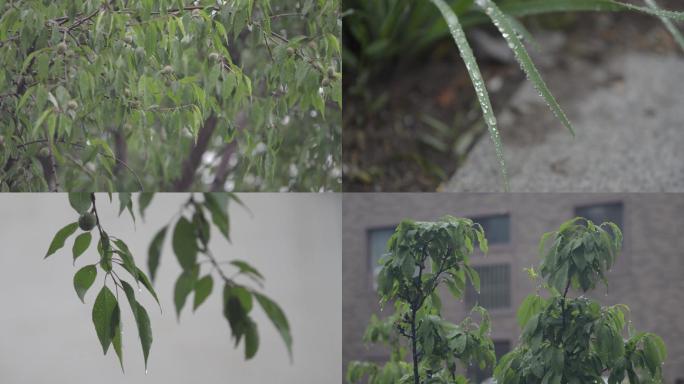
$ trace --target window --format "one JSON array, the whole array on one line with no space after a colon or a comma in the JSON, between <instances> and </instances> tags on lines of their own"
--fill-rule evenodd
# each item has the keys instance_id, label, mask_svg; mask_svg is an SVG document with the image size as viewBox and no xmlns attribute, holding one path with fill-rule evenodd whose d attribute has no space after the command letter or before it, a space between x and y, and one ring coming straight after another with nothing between
<instances>
[{"instance_id":1,"label":"window","mask_svg":"<svg viewBox=\"0 0 684 384\"><path fill-rule=\"evenodd\" d=\"M480 279L480 294L477 293L468 281L466 292L466 304L470 307L478 304L487 309L491 309L506 308L510 307L510 266L507 264L497 264L499 265L478 266L473 268L478 272Z\"/></svg>"},{"instance_id":2,"label":"window","mask_svg":"<svg viewBox=\"0 0 684 384\"><path fill-rule=\"evenodd\" d=\"M482 383L493 375L493 371L491 367L487 367L485 370L481 370L478 365L473 365L468 368L467 377L474 383ZM511 346L509 340L495 340L493 341L495 353L497 361L504 355L510 351Z\"/></svg>"},{"instance_id":3,"label":"window","mask_svg":"<svg viewBox=\"0 0 684 384\"><path fill-rule=\"evenodd\" d=\"M481 225L485 233L489 245L498 244L505 244L510 242L510 216L506 213L501 215L497 215L478 217L471 218L473 221Z\"/></svg>"},{"instance_id":4,"label":"window","mask_svg":"<svg viewBox=\"0 0 684 384\"><path fill-rule=\"evenodd\" d=\"M623 227L623 202L615 202L617 203L599 204L576 207L575 210L575 215L589 219L597 225L607 221L615 223L622 231Z\"/></svg>"},{"instance_id":5,"label":"window","mask_svg":"<svg viewBox=\"0 0 684 384\"><path fill-rule=\"evenodd\" d=\"M376 283L376 279L380 271L381 267L378 263L382 256L387 253L386 246L388 240L394 232L395 228L383 228L379 229L373 229L368 231L369 247L370 255L369 259L370 265L370 270L372 273L374 289L377 288Z\"/></svg>"}]
</instances>

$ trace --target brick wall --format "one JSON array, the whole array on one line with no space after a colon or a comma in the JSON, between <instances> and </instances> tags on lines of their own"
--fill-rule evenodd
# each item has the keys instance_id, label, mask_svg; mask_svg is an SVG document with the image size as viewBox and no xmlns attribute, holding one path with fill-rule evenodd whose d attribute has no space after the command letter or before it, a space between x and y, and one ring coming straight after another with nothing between
<instances>
[{"instance_id":1,"label":"brick wall","mask_svg":"<svg viewBox=\"0 0 684 384\"><path fill-rule=\"evenodd\" d=\"M446 214L462 217L472 217L502 213L510 215L510 243L492 246L488 257L476 256L471 259L473 265L509 264L511 272L511 308L491 310L493 325L492 338L496 341L510 341L511 345L516 345L519 331L515 318L515 310L520 303L534 288L522 268L538 265L537 244L542 233L555 229L564 221L573 217L575 208L584 205L623 202L623 229L625 241L623 252L609 278L609 289L599 288L592 294L604 304L625 303L632 309L631 319L638 330L655 332L664 338L669 352L669 357L665 366L666 383L674 383L676 378L684 378L684 238L684 196L660 194L393 194L345 194L343 205L343 355L344 372L350 360L384 360L388 352L380 348L368 348L360 341L371 313L380 313L373 285L368 238L369 230L396 225L401 219L434 220ZM443 291L444 316L452 321L460 321L468 311L465 303L453 299Z\"/></svg>"}]
</instances>

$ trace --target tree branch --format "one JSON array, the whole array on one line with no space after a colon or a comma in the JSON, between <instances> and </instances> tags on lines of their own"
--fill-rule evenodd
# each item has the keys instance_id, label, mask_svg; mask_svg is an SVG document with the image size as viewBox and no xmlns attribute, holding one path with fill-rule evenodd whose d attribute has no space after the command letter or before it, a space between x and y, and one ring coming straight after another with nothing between
<instances>
[{"instance_id":1,"label":"tree branch","mask_svg":"<svg viewBox=\"0 0 684 384\"><path fill-rule=\"evenodd\" d=\"M212 113L206 120L201 128L200 128L196 142L192 148L189 156L184 162L182 166L182 173L179 179L174 182L173 190L179 192L188 190L193 184L195 177L195 173L200 164L203 155L207 149L217 125L217 117Z\"/></svg>"}]
</instances>

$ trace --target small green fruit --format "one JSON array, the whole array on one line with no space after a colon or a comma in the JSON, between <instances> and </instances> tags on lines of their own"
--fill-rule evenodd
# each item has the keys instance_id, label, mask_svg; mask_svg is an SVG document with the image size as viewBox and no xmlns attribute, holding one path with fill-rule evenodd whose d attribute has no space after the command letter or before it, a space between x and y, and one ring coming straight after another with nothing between
<instances>
[{"instance_id":1,"label":"small green fruit","mask_svg":"<svg viewBox=\"0 0 684 384\"><path fill-rule=\"evenodd\" d=\"M330 79L326 77L324 78L323 78L321 82L321 86L326 87L330 85Z\"/></svg>"},{"instance_id":2,"label":"small green fruit","mask_svg":"<svg viewBox=\"0 0 684 384\"><path fill-rule=\"evenodd\" d=\"M64 42L62 42L57 45L57 52L60 54L62 54L66 52L67 48L68 48L66 43Z\"/></svg>"},{"instance_id":3,"label":"small green fruit","mask_svg":"<svg viewBox=\"0 0 684 384\"><path fill-rule=\"evenodd\" d=\"M46 147L44 147L40 149L39 154L40 157L46 158L50 156L50 152L48 148Z\"/></svg>"},{"instance_id":4,"label":"small green fruit","mask_svg":"<svg viewBox=\"0 0 684 384\"><path fill-rule=\"evenodd\" d=\"M96 218L94 214L88 212L84 212L79 218L78 223L81 230L86 231L90 231L95 227L96 223Z\"/></svg>"},{"instance_id":5,"label":"small green fruit","mask_svg":"<svg viewBox=\"0 0 684 384\"><path fill-rule=\"evenodd\" d=\"M133 42L133 37L130 35L126 35L124 38L124 42L128 44L132 44Z\"/></svg>"},{"instance_id":6,"label":"small green fruit","mask_svg":"<svg viewBox=\"0 0 684 384\"><path fill-rule=\"evenodd\" d=\"M72 110L74 110L78 108L78 103L74 100L69 100L67 104L67 109Z\"/></svg>"},{"instance_id":7,"label":"small green fruit","mask_svg":"<svg viewBox=\"0 0 684 384\"><path fill-rule=\"evenodd\" d=\"M161 71L162 74L170 74L174 73L174 68L172 66L168 65L167 65L163 67Z\"/></svg>"},{"instance_id":8,"label":"small green fruit","mask_svg":"<svg viewBox=\"0 0 684 384\"><path fill-rule=\"evenodd\" d=\"M221 61L221 55L215 52L213 52L209 54L208 58L212 61L217 62Z\"/></svg>"},{"instance_id":9,"label":"small green fruit","mask_svg":"<svg viewBox=\"0 0 684 384\"><path fill-rule=\"evenodd\" d=\"M291 57L295 55L295 49L293 47L289 47L286 49L287 55Z\"/></svg>"}]
</instances>

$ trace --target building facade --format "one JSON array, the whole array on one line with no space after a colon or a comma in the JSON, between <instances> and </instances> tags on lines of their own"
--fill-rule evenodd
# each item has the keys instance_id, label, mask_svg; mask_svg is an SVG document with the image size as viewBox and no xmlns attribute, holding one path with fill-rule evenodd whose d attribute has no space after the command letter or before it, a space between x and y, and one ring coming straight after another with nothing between
<instances>
[{"instance_id":1,"label":"building facade","mask_svg":"<svg viewBox=\"0 0 684 384\"><path fill-rule=\"evenodd\" d=\"M343 372L351 360L383 361L387 359L388 351L381 347L364 345L361 339L371 314L381 315L375 290L375 276L378 270L377 262L394 227L404 218L429 221L448 215L471 218L484 227L490 245L488 255L475 254L470 261L480 274L481 290L479 295L472 291L467 292L463 301L453 299L446 291L442 292L444 317L455 322L462 320L475 302L487 308L492 318L492 335L498 355L503 354L516 345L520 332L516 319L516 309L525 297L537 289L523 269L540 264L537 246L542 233L557 229L562 222L577 216L587 217L595 222L612 221L620 226L624 235L623 251L608 277L608 289L600 285L591 295L605 305L627 304L632 310L630 319L638 330L653 332L662 336L667 346L669 355L664 368L666 383L682 384L684 380L684 244L684 196L660 194L460 194L345 194L343 207ZM489 372L470 371L474 383L490 376Z\"/></svg>"}]
</instances>

